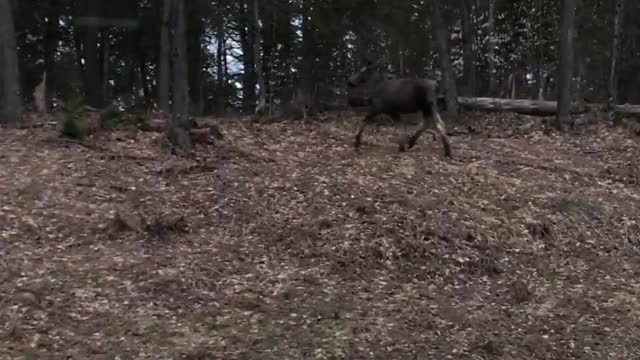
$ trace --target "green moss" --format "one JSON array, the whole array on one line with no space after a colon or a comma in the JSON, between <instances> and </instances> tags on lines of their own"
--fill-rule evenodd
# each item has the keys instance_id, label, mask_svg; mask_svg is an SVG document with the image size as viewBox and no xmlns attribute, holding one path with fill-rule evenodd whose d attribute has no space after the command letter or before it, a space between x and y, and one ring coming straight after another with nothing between
<instances>
[{"instance_id":1,"label":"green moss","mask_svg":"<svg viewBox=\"0 0 640 360\"><path fill-rule=\"evenodd\" d=\"M100 113L100 127L103 129L111 129L118 126L132 126L138 128L146 122L146 118L144 116L137 114L128 114L112 106L110 106Z\"/></svg>"},{"instance_id":2,"label":"green moss","mask_svg":"<svg viewBox=\"0 0 640 360\"><path fill-rule=\"evenodd\" d=\"M63 107L61 112L62 122L61 134L66 137L77 139L82 139L87 135L86 130L86 118L87 116L82 97L78 96L73 96Z\"/></svg>"}]
</instances>

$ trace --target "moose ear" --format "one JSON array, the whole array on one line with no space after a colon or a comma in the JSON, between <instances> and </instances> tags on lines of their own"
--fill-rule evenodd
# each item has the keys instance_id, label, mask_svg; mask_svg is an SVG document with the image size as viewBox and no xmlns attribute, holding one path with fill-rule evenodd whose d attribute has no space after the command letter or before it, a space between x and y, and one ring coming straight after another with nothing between
<instances>
[{"instance_id":1,"label":"moose ear","mask_svg":"<svg viewBox=\"0 0 640 360\"><path fill-rule=\"evenodd\" d=\"M373 61L375 60L370 61L367 65L366 68L370 70L378 70L382 68L384 64L384 60L382 59L376 59L378 60Z\"/></svg>"},{"instance_id":2,"label":"moose ear","mask_svg":"<svg viewBox=\"0 0 640 360\"><path fill-rule=\"evenodd\" d=\"M365 55L366 66L368 67L375 66L377 62L376 60L376 56L373 53L369 52Z\"/></svg>"},{"instance_id":3,"label":"moose ear","mask_svg":"<svg viewBox=\"0 0 640 360\"><path fill-rule=\"evenodd\" d=\"M372 66L374 63L372 58L370 57L372 56L368 56L366 57L365 66L367 67Z\"/></svg>"}]
</instances>

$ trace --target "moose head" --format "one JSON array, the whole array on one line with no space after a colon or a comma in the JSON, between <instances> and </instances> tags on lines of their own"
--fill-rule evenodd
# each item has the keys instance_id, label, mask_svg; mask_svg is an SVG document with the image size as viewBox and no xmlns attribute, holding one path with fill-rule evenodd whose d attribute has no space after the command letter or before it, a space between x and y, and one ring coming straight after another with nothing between
<instances>
[{"instance_id":1,"label":"moose head","mask_svg":"<svg viewBox=\"0 0 640 360\"><path fill-rule=\"evenodd\" d=\"M359 71L352 75L347 79L347 86L350 88L354 88L370 82L374 78L381 73L384 64L384 60L373 61L369 58L364 66Z\"/></svg>"}]
</instances>

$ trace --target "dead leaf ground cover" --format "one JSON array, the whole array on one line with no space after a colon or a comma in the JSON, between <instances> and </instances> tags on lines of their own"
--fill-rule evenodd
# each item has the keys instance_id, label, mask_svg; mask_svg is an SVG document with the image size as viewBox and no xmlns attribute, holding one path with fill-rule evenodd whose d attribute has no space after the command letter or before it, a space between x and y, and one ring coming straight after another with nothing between
<instances>
[{"instance_id":1,"label":"dead leaf ground cover","mask_svg":"<svg viewBox=\"0 0 640 360\"><path fill-rule=\"evenodd\" d=\"M101 151L59 141L53 129L0 130L0 325L0 358L139 359L143 358L228 359L633 359L640 355L640 248L638 166L640 150L637 139L621 131L593 125L583 135L545 136L537 132L497 137L499 125L489 126L484 118L475 133L452 137L454 160L444 159L440 143L425 136L413 151L398 154L394 141L400 131L389 128L367 129L363 150L358 154L351 148L354 126L350 120L319 123L223 124L224 143L199 149L197 159L175 159L162 150L157 133L114 132L96 140L102 148L127 157L107 156Z\"/></svg>"}]
</instances>

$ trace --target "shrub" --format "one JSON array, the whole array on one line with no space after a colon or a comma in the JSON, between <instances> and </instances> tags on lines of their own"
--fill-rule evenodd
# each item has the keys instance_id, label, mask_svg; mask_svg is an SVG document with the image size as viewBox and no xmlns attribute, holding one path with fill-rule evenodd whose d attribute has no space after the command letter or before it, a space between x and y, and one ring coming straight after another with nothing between
<instances>
[{"instance_id":1,"label":"shrub","mask_svg":"<svg viewBox=\"0 0 640 360\"><path fill-rule=\"evenodd\" d=\"M85 109L83 99L79 96L74 96L63 106L60 114L62 126L61 129L61 135L78 140L84 138L87 134L87 113Z\"/></svg>"}]
</instances>

